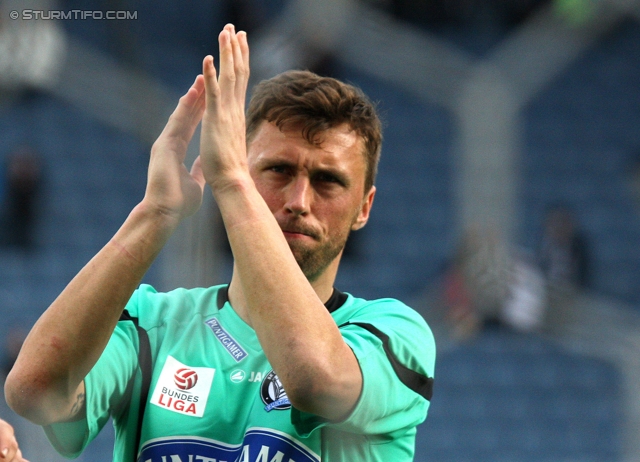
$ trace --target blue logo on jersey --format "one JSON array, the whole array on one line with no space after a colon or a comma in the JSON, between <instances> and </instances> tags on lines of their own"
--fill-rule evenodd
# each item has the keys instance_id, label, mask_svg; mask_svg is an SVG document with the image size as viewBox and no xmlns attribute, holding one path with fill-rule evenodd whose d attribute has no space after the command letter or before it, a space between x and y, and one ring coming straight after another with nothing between
<instances>
[{"instance_id":1,"label":"blue logo on jersey","mask_svg":"<svg viewBox=\"0 0 640 462\"><path fill-rule=\"evenodd\" d=\"M282 462L320 462L320 457L306 446L284 433L264 428L253 428L246 432L242 444L232 445L201 437L170 437L154 439L145 444L138 458L138 462L194 462L198 461L235 462L275 461Z\"/></svg>"},{"instance_id":2,"label":"blue logo on jersey","mask_svg":"<svg viewBox=\"0 0 640 462\"><path fill-rule=\"evenodd\" d=\"M216 318L212 318L204 322L212 329L214 334L221 343L237 363L241 361L249 355L237 342L220 324Z\"/></svg>"}]
</instances>

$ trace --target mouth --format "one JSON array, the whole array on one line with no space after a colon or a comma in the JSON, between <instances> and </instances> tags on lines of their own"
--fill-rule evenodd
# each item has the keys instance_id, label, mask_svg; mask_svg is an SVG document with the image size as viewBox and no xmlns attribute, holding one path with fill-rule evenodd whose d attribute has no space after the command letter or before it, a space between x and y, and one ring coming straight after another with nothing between
<instances>
[{"instance_id":1,"label":"mouth","mask_svg":"<svg viewBox=\"0 0 640 462\"><path fill-rule=\"evenodd\" d=\"M299 231L283 230L283 235L284 233L285 237L297 239L295 238L312 238L314 237L304 232Z\"/></svg>"},{"instance_id":2,"label":"mouth","mask_svg":"<svg viewBox=\"0 0 640 462\"><path fill-rule=\"evenodd\" d=\"M298 239L305 238L309 238L315 240L317 239L317 235L314 231L310 229L297 226L287 226L285 227L281 227L283 234L288 238Z\"/></svg>"}]
</instances>

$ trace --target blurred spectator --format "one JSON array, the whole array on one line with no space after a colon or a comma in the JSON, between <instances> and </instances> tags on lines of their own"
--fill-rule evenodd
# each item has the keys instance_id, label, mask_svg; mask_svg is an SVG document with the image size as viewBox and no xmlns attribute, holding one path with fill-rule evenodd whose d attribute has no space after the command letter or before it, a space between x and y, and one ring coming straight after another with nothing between
<instances>
[{"instance_id":1,"label":"blurred spectator","mask_svg":"<svg viewBox=\"0 0 640 462\"><path fill-rule=\"evenodd\" d=\"M548 297L545 327L548 333L555 334L561 333L573 320L575 299L579 292L589 287L591 269L588 243L582 232L578 228L577 222L573 213L566 205L558 204L549 208L545 218L539 258L542 269L546 280Z\"/></svg>"},{"instance_id":2,"label":"blurred spectator","mask_svg":"<svg viewBox=\"0 0 640 462\"><path fill-rule=\"evenodd\" d=\"M457 339L465 339L474 335L479 329L480 325L480 321L474 308L471 294L464 273L464 265L466 258L466 249L462 244L445 270L443 277L443 297L447 313L446 317L452 328L453 337Z\"/></svg>"},{"instance_id":3,"label":"blurred spectator","mask_svg":"<svg viewBox=\"0 0 640 462\"><path fill-rule=\"evenodd\" d=\"M568 285L578 289L585 289L589 287L590 281L590 262L588 245L585 237L579 229L573 212L566 206L561 204L550 207L545 218L544 227L540 251L540 262L546 278L550 285Z\"/></svg>"},{"instance_id":4,"label":"blurred spectator","mask_svg":"<svg viewBox=\"0 0 640 462\"><path fill-rule=\"evenodd\" d=\"M32 248L34 244L34 225L36 217L36 204L42 180L42 169L40 157L31 147L22 146L8 156L6 163L5 178L4 184L6 189L4 197L2 227L2 245L11 246L27 250Z\"/></svg>"},{"instance_id":5,"label":"blurred spectator","mask_svg":"<svg viewBox=\"0 0 640 462\"><path fill-rule=\"evenodd\" d=\"M521 331L538 331L543 323L545 304L545 288L543 275L533 258L521 249L515 249L501 239L496 232L470 229L464 235L452 260L444 274L442 292L447 312L446 316L452 328L452 335L458 339L469 338L483 329L504 327Z\"/></svg>"},{"instance_id":6,"label":"blurred spectator","mask_svg":"<svg viewBox=\"0 0 640 462\"><path fill-rule=\"evenodd\" d=\"M453 260L444 277L444 296L448 312L448 317L453 326L453 333L456 337L465 338L486 327L499 326L504 323L503 315L505 304L509 297L512 280L512 261L508 247L494 231L481 231L477 229L470 229L463 235Z\"/></svg>"},{"instance_id":7,"label":"blurred spectator","mask_svg":"<svg viewBox=\"0 0 640 462\"><path fill-rule=\"evenodd\" d=\"M531 332L540 330L543 325L545 313L546 292L544 276L541 270L535 262L533 257L521 250L514 252L510 291L504 307L503 318L506 324L519 331Z\"/></svg>"}]
</instances>

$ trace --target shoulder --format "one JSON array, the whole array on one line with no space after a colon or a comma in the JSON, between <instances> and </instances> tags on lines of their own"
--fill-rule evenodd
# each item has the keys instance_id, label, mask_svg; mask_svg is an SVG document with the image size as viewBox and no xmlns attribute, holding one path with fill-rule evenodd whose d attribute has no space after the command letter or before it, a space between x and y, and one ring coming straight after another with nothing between
<instances>
[{"instance_id":1,"label":"shoulder","mask_svg":"<svg viewBox=\"0 0 640 462\"><path fill-rule=\"evenodd\" d=\"M185 320L185 316L192 316L196 314L206 315L213 314L218 311L219 294L226 289L227 285L221 285L204 288L179 288L166 292L158 292L153 286L146 284L141 284L131 297L125 309L132 318L138 318L146 324L157 322L173 318L181 318Z\"/></svg>"},{"instance_id":2,"label":"shoulder","mask_svg":"<svg viewBox=\"0 0 640 462\"><path fill-rule=\"evenodd\" d=\"M404 364L422 371L428 375L433 377L436 346L432 331L427 323L419 313L401 301L391 298L385 298L373 300L365 300L349 295L346 302L336 313L335 319L344 335L349 330L357 335L358 331L367 336L374 341L388 346L401 360Z\"/></svg>"},{"instance_id":3,"label":"shoulder","mask_svg":"<svg viewBox=\"0 0 640 462\"><path fill-rule=\"evenodd\" d=\"M384 330L396 328L411 328L421 330L425 332L431 332L430 328L422 316L415 310L399 300L391 298L384 298L372 300L367 300L355 297L349 294L344 304L336 313L335 319L338 324L344 323L361 322L371 322L381 326Z\"/></svg>"}]
</instances>

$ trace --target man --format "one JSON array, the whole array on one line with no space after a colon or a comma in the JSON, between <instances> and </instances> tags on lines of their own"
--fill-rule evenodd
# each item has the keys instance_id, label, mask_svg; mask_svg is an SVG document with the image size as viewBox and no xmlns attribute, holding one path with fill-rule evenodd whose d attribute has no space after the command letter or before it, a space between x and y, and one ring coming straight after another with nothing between
<instances>
[{"instance_id":1,"label":"man","mask_svg":"<svg viewBox=\"0 0 640 462\"><path fill-rule=\"evenodd\" d=\"M431 393L435 348L430 329L418 314L396 300L364 301L333 289L341 253L350 231L366 225L376 191L373 183L381 138L379 121L368 99L352 87L305 72L289 72L257 86L245 120L245 97L249 73L249 52L246 35L227 25L219 36L221 62L219 79L210 56L203 61L203 72L180 102L152 149L146 194L111 241L85 266L34 326L4 387L11 407L44 427L56 449L68 455L78 454L111 416L116 426L115 461L260 461L269 462L334 461L412 461L416 425L425 419ZM159 293L139 282L179 222L199 209L205 184L210 186L221 211L234 256L234 269L230 285ZM201 151L190 172L183 166L187 145L201 120Z\"/></svg>"},{"instance_id":2,"label":"man","mask_svg":"<svg viewBox=\"0 0 640 462\"><path fill-rule=\"evenodd\" d=\"M1 419L0 420L0 461L11 462L29 462L23 458L14 433L13 427L7 422Z\"/></svg>"}]
</instances>

